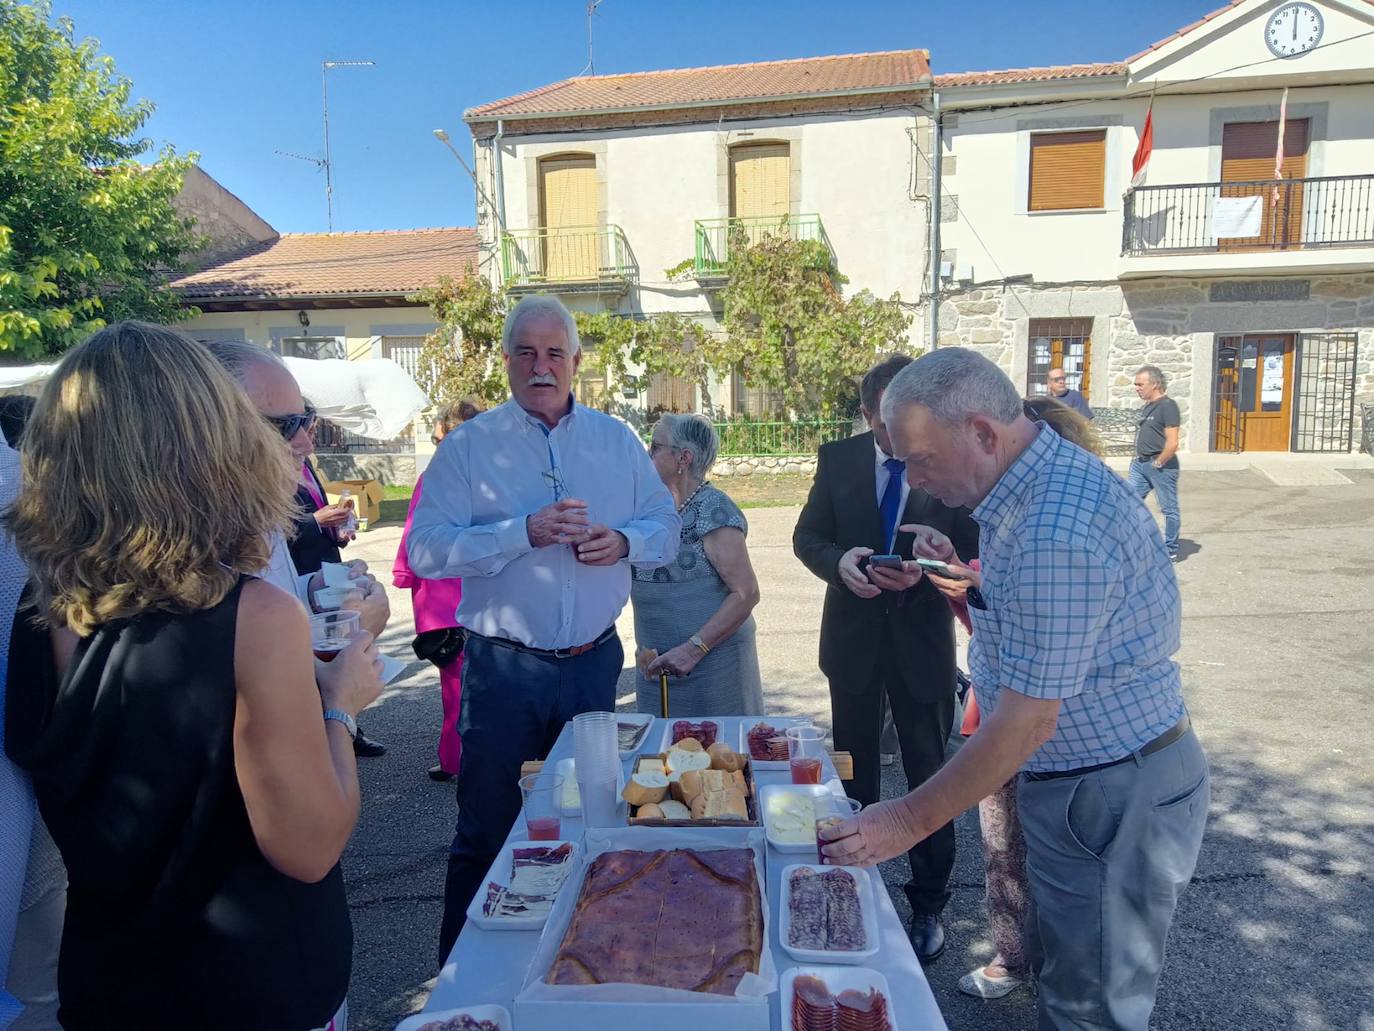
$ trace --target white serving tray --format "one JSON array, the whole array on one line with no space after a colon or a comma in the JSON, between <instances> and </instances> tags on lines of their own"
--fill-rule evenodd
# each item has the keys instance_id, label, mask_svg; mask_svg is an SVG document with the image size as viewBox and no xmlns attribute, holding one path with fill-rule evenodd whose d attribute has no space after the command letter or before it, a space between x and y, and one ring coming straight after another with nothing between
<instances>
[{"instance_id":1,"label":"white serving tray","mask_svg":"<svg viewBox=\"0 0 1374 1031\"><path fill-rule=\"evenodd\" d=\"M489 917L482 912L487 896L487 885L491 882L507 885L511 877L511 865L514 849L546 847L555 848L567 843L572 843L572 853L564 865L566 869L565 879L559 889L559 897L566 890L570 881L575 880L579 868L581 847L577 842L561 839L546 841L508 841L488 871L467 910L467 919L476 925L488 930L540 930L548 919L548 914L512 918Z\"/></svg>"},{"instance_id":2,"label":"white serving tray","mask_svg":"<svg viewBox=\"0 0 1374 1031\"><path fill-rule=\"evenodd\" d=\"M424 1012L408 1017L398 1025L395 1031L415 1031L432 1022L440 1022L465 1015L477 1020L485 1020L494 1022L499 1031L512 1031L513 1026L509 1012L503 1006L487 1004L463 1007L433 1012Z\"/></svg>"},{"instance_id":3,"label":"white serving tray","mask_svg":"<svg viewBox=\"0 0 1374 1031\"><path fill-rule=\"evenodd\" d=\"M880 941L876 915L876 905L872 890L871 877L867 869L849 866L841 867L812 864L794 864L784 868L778 883L779 909L779 940L783 948L792 956L799 961L851 965L860 964L878 953ZM858 891L863 929L866 941L865 948L853 951L817 950L792 947L789 943L791 921L789 904L790 880L793 872L801 869L809 869L820 872L836 869L845 870L854 877Z\"/></svg>"},{"instance_id":4,"label":"white serving tray","mask_svg":"<svg viewBox=\"0 0 1374 1031\"><path fill-rule=\"evenodd\" d=\"M619 712L615 714L617 723L637 723L647 728L640 733L637 746L627 750L620 750L619 755L622 761L632 758L643 748L650 735L649 728L655 718L652 714L640 713L628 713Z\"/></svg>"},{"instance_id":5,"label":"white serving tray","mask_svg":"<svg viewBox=\"0 0 1374 1031\"><path fill-rule=\"evenodd\" d=\"M794 982L798 976L808 975L817 977L824 983L832 995L847 990L865 991L876 988L887 1000L887 1017L892 1031L899 1031L896 1008L890 987L884 976L878 971L864 967L836 967L806 966L789 968L781 976L781 1028L785 1031L792 1031L792 1012L794 996Z\"/></svg>"},{"instance_id":6,"label":"white serving tray","mask_svg":"<svg viewBox=\"0 0 1374 1031\"><path fill-rule=\"evenodd\" d=\"M789 760L763 760L753 759L749 752L748 735L750 730L760 723L764 723L773 727L781 732L792 726L812 724L810 719L795 717L746 717L740 721L740 725L736 750L749 757L757 770L789 771Z\"/></svg>"},{"instance_id":7,"label":"white serving tray","mask_svg":"<svg viewBox=\"0 0 1374 1031\"><path fill-rule=\"evenodd\" d=\"M769 845L777 852L804 854L818 858L817 847L814 834L810 842L803 843L781 842L773 836L772 829L768 822L769 802L771 798L780 794L801 794L816 798L834 794L829 785L795 785L790 784L767 784L760 789L758 802L761 824L764 828Z\"/></svg>"},{"instance_id":8,"label":"white serving tray","mask_svg":"<svg viewBox=\"0 0 1374 1031\"><path fill-rule=\"evenodd\" d=\"M710 721L716 723L718 727L717 741L723 741L729 744L726 721L719 716L700 716L696 717L678 716L668 717L659 745L658 754L666 754L672 747L671 741L673 724L680 720L686 720L691 723L699 724L705 721Z\"/></svg>"},{"instance_id":9,"label":"white serving tray","mask_svg":"<svg viewBox=\"0 0 1374 1031\"><path fill-rule=\"evenodd\" d=\"M766 881L766 842L758 827L701 831L689 828L637 829L589 829L579 868L555 904L512 1009L521 1031L604 1031L608 1028L644 1026L659 1031L769 1031L769 996L777 990L777 972L770 941L771 914ZM746 846L755 852L763 919L763 950L759 975L752 975L744 995L724 996L628 984L607 984L583 986L551 986L543 982L571 921L587 866L597 855L618 849L646 850L676 848L718 849Z\"/></svg>"}]
</instances>

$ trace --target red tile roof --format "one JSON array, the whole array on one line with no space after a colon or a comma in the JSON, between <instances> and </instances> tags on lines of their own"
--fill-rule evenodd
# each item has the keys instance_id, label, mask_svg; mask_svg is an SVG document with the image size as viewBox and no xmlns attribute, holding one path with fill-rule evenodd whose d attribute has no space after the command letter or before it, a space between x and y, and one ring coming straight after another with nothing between
<instances>
[{"instance_id":1,"label":"red tile roof","mask_svg":"<svg viewBox=\"0 0 1374 1031\"><path fill-rule=\"evenodd\" d=\"M435 228L373 232L285 234L200 270L175 278L171 285L189 301L229 298L300 298L330 295L403 295L436 283L441 275L460 276L478 264L477 232L470 228Z\"/></svg>"},{"instance_id":2,"label":"red tile roof","mask_svg":"<svg viewBox=\"0 0 1374 1031\"><path fill-rule=\"evenodd\" d=\"M992 71L941 74L934 77L934 85L938 88L1036 82L1055 80L1106 77L1124 75L1128 69L1124 63L1095 63L1063 66L1053 66Z\"/></svg>"},{"instance_id":3,"label":"red tile roof","mask_svg":"<svg viewBox=\"0 0 1374 1031\"><path fill-rule=\"evenodd\" d=\"M695 68L570 78L467 110L466 120L578 113L591 111L702 105L806 95L821 95L863 90L878 91L917 87L930 80L929 55L925 50L913 49L886 52L843 55Z\"/></svg>"}]
</instances>

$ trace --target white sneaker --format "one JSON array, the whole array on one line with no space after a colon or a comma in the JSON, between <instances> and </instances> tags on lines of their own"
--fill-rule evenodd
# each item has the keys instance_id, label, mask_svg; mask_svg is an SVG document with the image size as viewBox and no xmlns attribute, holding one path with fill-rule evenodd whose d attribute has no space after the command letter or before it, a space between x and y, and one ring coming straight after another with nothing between
<instances>
[{"instance_id":1,"label":"white sneaker","mask_svg":"<svg viewBox=\"0 0 1374 1031\"><path fill-rule=\"evenodd\" d=\"M987 999L997 999L1002 998L1026 983L1024 979L1008 975L993 978L984 972L986 968L980 967L973 970L959 979L957 986L962 993L973 997Z\"/></svg>"}]
</instances>

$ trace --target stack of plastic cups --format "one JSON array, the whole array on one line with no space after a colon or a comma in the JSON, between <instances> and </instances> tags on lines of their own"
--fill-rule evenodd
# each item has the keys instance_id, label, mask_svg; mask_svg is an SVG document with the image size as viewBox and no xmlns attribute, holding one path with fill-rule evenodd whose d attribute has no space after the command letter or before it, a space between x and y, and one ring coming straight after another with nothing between
<instances>
[{"instance_id":1,"label":"stack of plastic cups","mask_svg":"<svg viewBox=\"0 0 1374 1031\"><path fill-rule=\"evenodd\" d=\"M608 712L590 712L576 716L573 721L575 771L581 796L584 824L590 828L614 827L618 824L619 816L618 784L620 764L615 713Z\"/></svg>"}]
</instances>

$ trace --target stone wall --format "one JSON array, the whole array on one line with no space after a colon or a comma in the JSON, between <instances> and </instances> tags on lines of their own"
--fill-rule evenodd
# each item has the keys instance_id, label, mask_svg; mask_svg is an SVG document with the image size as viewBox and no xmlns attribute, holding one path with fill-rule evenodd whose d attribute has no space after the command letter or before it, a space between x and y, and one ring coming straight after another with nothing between
<instances>
[{"instance_id":1,"label":"stone wall","mask_svg":"<svg viewBox=\"0 0 1374 1031\"><path fill-rule=\"evenodd\" d=\"M790 473L813 475L816 469L817 459L815 455L795 455L793 456L736 456L719 458L711 470L711 476L715 478L734 476L767 475Z\"/></svg>"},{"instance_id":2,"label":"stone wall","mask_svg":"<svg viewBox=\"0 0 1374 1031\"><path fill-rule=\"evenodd\" d=\"M1135 371L1145 363L1160 367L1169 381L1169 393L1179 404L1183 422L1181 437L1184 449L1208 451L1215 339L1222 335L1271 332L1355 331L1360 339L1356 376L1355 442L1359 443L1359 400L1374 401L1374 273L1308 277L1150 280L1052 286L1009 284L973 287L945 297L940 308L940 346L964 346L980 352L1006 370L1021 390L1027 385L1029 319L1081 317L1093 319L1090 402L1096 407L1138 408L1133 382Z\"/></svg>"}]
</instances>

